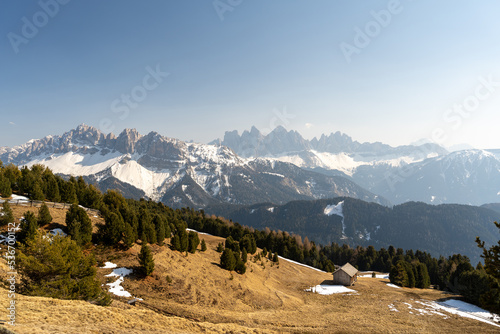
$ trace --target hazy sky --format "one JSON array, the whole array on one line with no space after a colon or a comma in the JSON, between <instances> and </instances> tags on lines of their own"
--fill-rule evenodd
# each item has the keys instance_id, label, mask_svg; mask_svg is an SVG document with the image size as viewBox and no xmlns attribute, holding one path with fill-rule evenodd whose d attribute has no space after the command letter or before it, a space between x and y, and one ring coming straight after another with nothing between
<instances>
[{"instance_id":1,"label":"hazy sky","mask_svg":"<svg viewBox=\"0 0 500 334\"><path fill-rule=\"evenodd\" d=\"M11 146L51 134L61 134L84 122L107 132L119 133L125 128L135 128L143 134L153 131L178 139L206 142L222 136L226 130L245 130L254 125L266 132L278 125L297 130L307 138L340 130L359 141L380 141L393 145L407 144L422 138L430 138L446 146L465 142L480 148L500 148L500 1L459 1L403 0L399 1L199 0L144 1L110 0L55 0L25 1L5 0L0 11L0 146Z\"/></svg>"}]
</instances>

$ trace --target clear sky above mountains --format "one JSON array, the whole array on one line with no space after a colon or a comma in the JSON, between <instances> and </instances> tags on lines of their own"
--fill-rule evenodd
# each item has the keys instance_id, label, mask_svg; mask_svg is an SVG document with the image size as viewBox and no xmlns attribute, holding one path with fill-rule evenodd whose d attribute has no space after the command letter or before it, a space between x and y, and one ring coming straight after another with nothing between
<instances>
[{"instance_id":1,"label":"clear sky above mountains","mask_svg":"<svg viewBox=\"0 0 500 334\"><path fill-rule=\"evenodd\" d=\"M205 142L223 136L225 130L247 130L254 124L264 133L279 125L297 130L307 138L337 131L346 133L359 141L380 141L393 145L407 144L421 138L430 138L445 146L466 142L478 148L500 148L500 19L500 3L496 1L442 1L418 0L385 1L207 0L148 1L41 0L37 1L4 1L0 15L0 146L12 146L50 134L61 134L83 122L107 132L119 133L123 128L137 128L140 133L155 131L170 137Z\"/></svg>"}]
</instances>

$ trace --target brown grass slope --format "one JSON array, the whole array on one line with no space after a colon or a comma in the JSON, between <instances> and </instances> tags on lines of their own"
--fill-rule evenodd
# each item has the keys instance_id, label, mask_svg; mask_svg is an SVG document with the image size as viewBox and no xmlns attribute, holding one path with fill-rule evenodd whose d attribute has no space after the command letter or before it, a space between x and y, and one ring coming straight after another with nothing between
<instances>
[{"instance_id":1,"label":"brown grass slope","mask_svg":"<svg viewBox=\"0 0 500 334\"><path fill-rule=\"evenodd\" d=\"M243 276L219 268L219 254L214 250L222 238L200 235L200 239L205 239L208 247L206 252L186 255L172 250L167 246L152 245L156 265L153 275L147 278L131 275L126 277L122 286L134 296L145 299L131 307L127 302L130 298L116 297L111 306L101 307L80 301L68 301L37 297L17 296L17 322L15 328L7 327L19 333L245 333L354 333L362 331L378 333L451 333L461 331L472 333L499 333L498 328L481 322L448 314L446 318L438 315L422 315L408 307L423 308L417 301L429 301L452 297L442 292L429 289L397 289L386 286L388 280L371 278L360 278L354 288L357 294L324 296L303 291L309 287L331 279L331 275L317 271L282 260L275 266L269 260L255 261L250 255L247 271ZM138 266L137 255L141 247L137 245L126 251L99 247L94 248L99 262L111 261L122 267L134 268ZM50 211L55 220L52 226L63 225L65 212L55 209ZM112 269L98 269L98 276L104 284L116 279L105 277ZM0 291L0 307L3 311L8 304L7 291L3 287ZM1 277L5 277L7 268L3 259L0 268ZM13 207L17 217L27 210ZM394 305L398 312L391 311L388 305ZM98 223L100 219L94 218L94 223Z\"/></svg>"}]
</instances>

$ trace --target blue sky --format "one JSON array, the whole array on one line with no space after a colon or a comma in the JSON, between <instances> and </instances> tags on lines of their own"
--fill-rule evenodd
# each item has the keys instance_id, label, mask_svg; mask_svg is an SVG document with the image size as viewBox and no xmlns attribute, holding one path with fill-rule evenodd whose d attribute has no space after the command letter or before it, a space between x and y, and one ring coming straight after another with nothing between
<instances>
[{"instance_id":1,"label":"blue sky","mask_svg":"<svg viewBox=\"0 0 500 334\"><path fill-rule=\"evenodd\" d=\"M100 128L105 132L119 133L125 128L135 128L143 134L153 131L178 139L205 142L223 136L225 130L246 130L253 125L266 132L278 125L297 130L307 138L340 130L359 141L380 141L393 145L408 144L422 138L429 138L445 146L467 143L479 148L500 148L500 26L498 1L439 1L421 0L381 1L215 0L138 1L56 0L24 1L6 0L0 13L0 146L11 146L51 134L60 134L84 123Z\"/></svg>"}]
</instances>

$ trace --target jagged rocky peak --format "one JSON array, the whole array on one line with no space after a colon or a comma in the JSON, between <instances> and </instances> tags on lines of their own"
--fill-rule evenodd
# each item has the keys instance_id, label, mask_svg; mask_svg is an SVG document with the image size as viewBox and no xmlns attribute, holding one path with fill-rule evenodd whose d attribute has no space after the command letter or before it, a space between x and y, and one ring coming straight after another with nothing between
<instances>
[{"instance_id":1,"label":"jagged rocky peak","mask_svg":"<svg viewBox=\"0 0 500 334\"><path fill-rule=\"evenodd\" d=\"M146 135L141 137L137 142L136 147L136 151L142 154L146 154L157 158L180 157L182 152L181 151L185 144L182 142L172 138L165 137L156 132L151 132Z\"/></svg>"},{"instance_id":2,"label":"jagged rocky peak","mask_svg":"<svg viewBox=\"0 0 500 334\"><path fill-rule=\"evenodd\" d=\"M66 133L62 137L64 142L71 142L72 144L91 145L95 145L104 144L106 137L101 131L94 127L84 124L80 124L77 128Z\"/></svg>"},{"instance_id":3,"label":"jagged rocky peak","mask_svg":"<svg viewBox=\"0 0 500 334\"><path fill-rule=\"evenodd\" d=\"M135 151L135 147L137 142L142 136L138 133L136 129L132 129L124 129L120 134L116 140L115 149L120 152L123 153L132 153Z\"/></svg>"}]
</instances>

